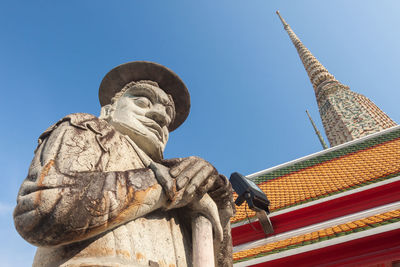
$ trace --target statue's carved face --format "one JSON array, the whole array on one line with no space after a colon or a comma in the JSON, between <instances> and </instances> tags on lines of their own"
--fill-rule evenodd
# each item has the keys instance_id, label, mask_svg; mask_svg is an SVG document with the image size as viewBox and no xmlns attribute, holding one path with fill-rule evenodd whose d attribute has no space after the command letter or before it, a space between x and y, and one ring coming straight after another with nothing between
<instances>
[{"instance_id":1,"label":"statue's carved face","mask_svg":"<svg viewBox=\"0 0 400 267\"><path fill-rule=\"evenodd\" d=\"M113 110L110 116L110 123L120 132L127 135L147 154L154 159L161 159L163 152L169 136L168 126L172 122L175 111L173 103L169 95L157 86L146 83L137 83L126 90L124 94L113 104Z\"/></svg>"}]
</instances>

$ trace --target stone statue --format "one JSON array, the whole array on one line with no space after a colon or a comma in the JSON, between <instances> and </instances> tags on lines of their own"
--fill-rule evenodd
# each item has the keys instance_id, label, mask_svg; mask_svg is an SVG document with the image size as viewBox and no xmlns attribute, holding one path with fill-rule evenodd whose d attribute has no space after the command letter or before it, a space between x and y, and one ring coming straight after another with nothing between
<instances>
[{"instance_id":1,"label":"stone statue","mask_svg":"<svg viewBox=\"0 0 400 267\"><path fill-rule=\"evenodd\" d=\"M190 98L186 86L174 72L156 63L139 61L120 65L109 72L102 81L99 92L100 103L102 107L100 117L82 113L68 115L46 130L39 138L39 143L27 177L20 188L14 213L15 226L22 237L38 248L32 266L192 266L190 221L194 214L202 214L210 220L213 226L215 266L232 266L232 250L229 219L235 213L229 181L208 162L198 157L163 159L163 152L170 132L182 124L188 115L190 107Z\"/></svg>"}]
</instances>

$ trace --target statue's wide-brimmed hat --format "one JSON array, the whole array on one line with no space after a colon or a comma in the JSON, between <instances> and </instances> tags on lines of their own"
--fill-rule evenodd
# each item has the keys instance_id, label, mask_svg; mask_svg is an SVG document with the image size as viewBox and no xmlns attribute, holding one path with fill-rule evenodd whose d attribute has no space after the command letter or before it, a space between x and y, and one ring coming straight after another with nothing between
<instances>
[{"instance_id":1,"label":"statue's wide-brimmed hat","mask_svg":"<svg viewBox=\"0 0 400 267\"><path fill-rule=\"evenodd\" d=\"M153 62L141 61L135 61L123 64L116 67L107 73L100 84L99 93L99 98L101 106L103 106L111 103L111 99L127 84L132 81L149 80L157 82L160 88L172 96L175 105L176 115L174 121L169 126L169 131L173 131L177 128L184 122L188 115L190 110L190 96L187 88L181 79L171 70L164 66Z\"/></svg>"}]
</instances>

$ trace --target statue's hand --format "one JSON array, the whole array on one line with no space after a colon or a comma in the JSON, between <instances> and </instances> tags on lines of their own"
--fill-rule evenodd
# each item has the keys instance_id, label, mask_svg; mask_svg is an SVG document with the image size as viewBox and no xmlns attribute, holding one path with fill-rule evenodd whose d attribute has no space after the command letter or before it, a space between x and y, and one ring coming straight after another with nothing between
<instances>
[{"instance_id":1,"label":"statue's hand","mask_svg":"<svg viewBox=\"0 0 400 267\"><path fill-rule=\"evenodd\" d=\"M170 173L171 177L176 178L176 187L180 193L184 187L188 188L185 194L189 194L193 193L189 189L189 179L185 176L183 172L185 168L192 168L189 166L194 166L193 161L199 164L205 164L202 166L207 166L210 170L214 170L210 173L211 179L208 179L206 184L203 184L198 187L197 194L200 198L206 191L210 195L217 205L221 213L226 213L224 217L229 218L233 216L235 212L235 205L233 199L233 191L230 183L228 179L222 174L218 174L215 168L211 164L204 160L200 158L196 157L191 157L187 158L175 158L171 159L163 160L163 165L170 167Z\"/></svg>"},{"instance_id":2,"label":"statue's hand","mask_svg":"<svg viewBox=\"0 0 400 267\"><path fill-rule=\"evenodd\" d=\"M220 174L212 187L208 192L210 196L214 201L218 207L220 215L221 221L223 224L228 222L235 213L235 205L233 199L233 191L231 185L229 181L225 176Z\"/></svg>"},{"instance_id":3,"label":"statue's hand","mask_svg":"<svg viewBox=\"0 0 400 267\"><path fill-rule=\"evenodd\" d=\"M155 162L151 162L149 166L152 170L154 173L157 180L162 186L163 187L166 194L171 201L175 198L177 194L176 185L176 180L171 177L169 173L169 168L161 164Z\"/></svg>"},{"instance_id":4,"label":"statue's hand","mask_svg":"<svg viewBox=\"0 0 400 267\"><path fill-rule=\"evenodd\" d=\"M169 209L184 207L189 211L190 217L201 214L207 217L213 225L215 242L220 243L223 237L223 229L228 222L230 218L234 213L234 206L232 196L232 190L229 182L223 175L219 175L216 169L208 162L198 157L190 157L186 158L163 160L163 164L153 163L149 166L154 172L158 181L163 187L170 201L166 203L164 207L168 210Z\"/></svg>"},{"instance_id":5,"label":"statue's hand","mask_svg":"<svg viewBox=\"0 0 400 267\"><path fill-rule=\"evenodd\" d=\"M194 200L202 197L213 185L218 175L216 169L209 163L201 158L192 156L187 158L175 159L172 161L166 161L161 164L153 162L149 166L154 172L158 181L163 187L170 201L168 204L167 209L177 208L185 206Z\"/></svg>"},{"instance_id":6,"label":"statue's hand","mask_svg":"<svg viewBox=\"0 0 400 267\"><path fill-rule=\"evenodd\" d=\"M176 188L180 194L180 202L185 205L195 199L201 198L213 185L215 181L218 176L217 170L208 162L198 157L191 156L183 159L175 165L171 167L169 172L171 176L176 180Z\"/></svg>"}]
</instances>

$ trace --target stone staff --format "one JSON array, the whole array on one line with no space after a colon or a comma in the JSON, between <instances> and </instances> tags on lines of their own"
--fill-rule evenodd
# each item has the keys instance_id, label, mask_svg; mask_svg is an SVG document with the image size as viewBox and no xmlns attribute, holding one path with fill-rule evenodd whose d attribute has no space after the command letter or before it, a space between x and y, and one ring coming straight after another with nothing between
<instances>
[{"instance_id":1,"label":"stone staff","mask_svg":"<svg viewBox=\"0 0 400 267\"><path fill-rule=\"evenodd\" d=\"M192 220L191 224L192 228L192 243L193 263L193 267L214 267L215 265L213 237L213 225L207 217L199 213L200 214L194 214ZM203 209L210 213L214 210L215 206L214 202L208 194L204 194L202 198L198 202L191 204L192 207L196 206L195 210L199 210ZM168 172L163 171L166 169L159 169L156 163L147 161L147 165L154 171L158 180L162 184L169 183L170 181ZM218 227L220 223L218 221L215 228L218 241L223 239L223 232L222 228Z\"/></svg>"}]
</instances>

